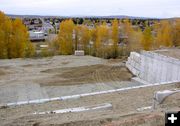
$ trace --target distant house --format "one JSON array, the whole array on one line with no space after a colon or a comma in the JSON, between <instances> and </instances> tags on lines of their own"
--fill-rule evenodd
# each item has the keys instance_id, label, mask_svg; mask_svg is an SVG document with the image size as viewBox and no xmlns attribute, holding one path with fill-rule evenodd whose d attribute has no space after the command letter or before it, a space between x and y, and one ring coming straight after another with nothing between
<instances>
[{"instance_id":1,"label":"distant house","mask_svg":"<svg viewBox=\"0 0 180 126\"><path fill-rule=\"evenodd\" d=\"M59 29L60 25L60 23L55 23L55 28L58 29Z\"/></svg>"},{"instance_id":2,"label":"distant house","mask_svg":"<svg viewBox=\"0 0 180 126\"><path fill-rule=\"evenodd\" d=\"M27 27L28 24L29 26L31 22L29 21L24 21L24 23Z\"/></svg>"},{"instance_id":3,"label":"distant house","mask_svg":"<svg viewBox=\"0 0 180 126\"><path fill-rule=\"evenodd\" d=\"M45 32L46 33L55 33L55 30L53 26L49 23L44 23L43 25L43 29Z\"/></svg>"},{"instance_id":4,"label":"distant house","mask_svg":"<svg viewBox=\"0 0 180 126\"><path fill-rule=\"evenodd\" d=\"M36 19L35 21L34 19L34 24L39 24L40 23L38 19Z\"/></svg>"},{"instance_id":5,"label":"distant house","mask_svg":"<svg viewBox=\"0 0 180 126\"><path fill-rule=\"evenodd\" d=\"M28 29L31 30L35 29L35 26L33 25L28 25Z\"/></svg>"},{"instance_id":6,"label":"distant house","mask_svg":"<svg viewBox=\"0 0 180 126\"><path fill-rule=\"evenodd\" d=\"M30 41L45 41L45 37L44 32L40 31L36 32L38 31L29 31L30 39Z\"/></svg>"}]
</instances>

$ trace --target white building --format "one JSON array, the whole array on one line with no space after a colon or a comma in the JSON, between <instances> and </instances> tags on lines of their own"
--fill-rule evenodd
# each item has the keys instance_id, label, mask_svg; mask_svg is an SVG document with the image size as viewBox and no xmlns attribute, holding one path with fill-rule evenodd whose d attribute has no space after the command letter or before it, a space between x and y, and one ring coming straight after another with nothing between
<instances>
[{"instance_id":1,"label":"white building","mask_svg":"<svg viewBox=\"0 0 180 126\"><path fill-rule=\"evenodd\" d=\"M45 37L44 32L40 31L29 31L30 39L32 41L45 41Z\"/></svg>"}]
</instances>

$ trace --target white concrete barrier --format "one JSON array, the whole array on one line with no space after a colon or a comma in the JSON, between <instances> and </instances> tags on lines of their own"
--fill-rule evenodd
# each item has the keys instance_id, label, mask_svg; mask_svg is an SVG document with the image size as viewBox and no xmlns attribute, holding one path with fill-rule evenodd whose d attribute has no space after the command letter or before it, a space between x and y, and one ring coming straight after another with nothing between
<instances>
[{"instance_id":1,"label":"white concrete barrier","mask_svg":"<svg viewBox=\"0 0 180 126\"><path fill-rule=\"evenodd\" d=\"M85 54L84 50L76 50L75 52L75 56L84 56Z\"/></svg>"},{"instance_id":2,"label":"white concrete barrier","mask_svg":"<svg viewBox=\"0 0 180 126\"><path fill-rule=\"evenodd\" d=\"M180 90L176 90L178 89L174 90L167 90L155 92L154 97L154 98L159 104L163 102L165 98L173 94L180 92Z\"/></svg>"},{"instance_id":3,"label":"white concrete barrier","mask_svg":"<svg viewBox=\"0 0 180 126\"><path fill-rule=\"evenodd\" d=\"M178 59L177 59L152 52L142 51L140 54L135 52L131 52L130 57L128 57L128 61L126 63L127 68L135 75L141 79L149 83L159 83L173 81L179 81L180 83L180 60Z\"/></svg>"},{"instance_id":4,"label":"white concrete barrier","mask_svg":"<svg viewBox=\"0 0 180 126\"><path fill-rule=\"evenodd\" d=\"M64 96L52 98L46 99L39 99L27 101L23 101L11 103L7 103L6 106L16 106L30 104L39 104L48 102L60 100L60 101L63 100L61 101L66 100L77 99L83 97L98 95L100 95L105 94L118 92L125 91L129 90L142 88L156 86L160 85L173 84L177 82L178 81L172 81L170 82L166 82L151 84L144 85L138 86L129 87L125 88L115 89L111 90L103 91L88 93L74 95L68 96Z\"/></svg>"},{"instance_id":5,"label":"white concrete barrier","mask_svg":"<svg viewBox=\"0 0 180 126\"><path fill-rule=\"evenodd\" d=\"M173 94L178 93L180 92L180 90L176 89L174 90L170 90L158 91L154 93L153 102L153 106L152 104L153 111L156 107L156 103L160 104L169 96Z\"/></svg>"},{"instance_id":6,"label":"white concrete barrier","mask_svg":"<svg viewBox=\"0 0 180 126\"><path fill-rule=\"evenodd\" d=\"M105 104L101 104L92 106L81 107L73 108L63 109L51 111L42 112L38 112L32 113L36 115L39 114L37 115L50 114L58 114L69 113L69 112L73 113L80 112L89 111L98 110L107 109L111 109L112 108L112 104L108 103L103 103Z\"/></svg>"},{"instance_id":7,"label":"white concrete barrier","mask_svg":"<svg viewBox=\"0 0 180 126\"><path fill-rule=\"evenodd\" d=\"M46 45L40 45L40 48L48 48L50 46Z\"/></svg>"}]
</instances>

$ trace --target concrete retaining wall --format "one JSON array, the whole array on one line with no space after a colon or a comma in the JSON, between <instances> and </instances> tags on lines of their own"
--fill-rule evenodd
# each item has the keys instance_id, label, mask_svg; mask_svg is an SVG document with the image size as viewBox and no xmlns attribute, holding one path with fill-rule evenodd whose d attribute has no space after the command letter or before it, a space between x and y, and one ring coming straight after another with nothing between
<instances>
[{"instance_id":1,"label":"concrete retaining wall","mask_svg":"<svg viewBox=\"0 0 180 126\"><path fill-rule=\"evenodd\" d=\"M141 59L140 54L135 52L131 52L130 57L128 57L128 62L127 60L126 65L128 68L134 75L139 76L140 72Z\"/></svg>"},{"instance_id":2,"label":"concrete retaining wall","mask_svg":"<svg viewBox=\"0 0 180 126\"><path fill-rule=\"evenodd\" d=\"M179 81L180 83L180 60L170 57L166 56L156 53L152 52L142 51L140 54L133 52L128 59L126 65L131 72L138 77L143 80L149 83L157 83L174 81L178 82Z\"/></svg>"}]
</instances>

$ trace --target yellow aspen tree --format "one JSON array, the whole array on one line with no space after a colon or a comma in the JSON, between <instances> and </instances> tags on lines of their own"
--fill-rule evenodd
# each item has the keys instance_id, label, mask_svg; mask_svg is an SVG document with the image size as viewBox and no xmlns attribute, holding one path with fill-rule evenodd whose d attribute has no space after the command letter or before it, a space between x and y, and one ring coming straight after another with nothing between
<instances>
[{"instance_id":1,"label":"yellow aspen tree","mask_svg":"<svg viewBox=\"0 0 180 126\"><path fill-rule=\"evenodd\" d=\"M151 50L153 42L153 37L151 32L151 28L148 26L147 25L143 33L141 42L143 49L147 51L150 50Z\"/></svg>"},{"instance_id":2,"label":"yellow aspen tree","mask_svg":"<svg viewBox=\"0 0 180 126\"><path fill-rule=\"evenodd\" d=\"M33 43L30 42L29 37L29 32L28 34L28 40L26 44L26 52L25 56L28 58L35 56L36 50L35 44L34 46Z\"/></svg>"},{"instance_id":3,"label":"yellow aspen tree","mask_svg":"<svg viewBox=\"0 0 180 126\"><path fill-rule=\"evenodd\" d=\"M0 11L0 58L6 58L7 57L7 53L5 41L5 30L6 18L4 13Z\"/></svg>"},{"instance_id":4,"label":"yellow aspen tree","mask_svg":"<svg viewBox=\"0 0 180 126\"><path fill-rule=\"evenodd\" d=\"M12 44L12 50L14 51L10 52L11 57L14 58L24 57L26 56L26 52L28 48L29 50L27 51L33 51L31 52L27 52L30 53L32 56L32 54L34 51L33 47L29 41L29 35L27 31L27 29L20 19L17 18L16 20L15 18L15 22L14 20L12 24L13 28L13 32L12 41L11 46Z\"/></svg>"},{"instance_id":5,"label":"yellow aspen tree","mask_svg":"<svg viewBox=\"0 0 180 126\"><path fill-rule=\"evenodd\" d=\"M18 36L21 35L21 31L22 29L21 24L21 20L19 19L15 19L15 22L14 20L12 25L13 27L13 32L12 41L10 45L11 51L9 52L12 59L13 58L24 57L25 55L25 50L26 44L25 44L27 40L23 41L22 38L23 40L22 36Z\"/></svg>"},{"instance_id":6,"label":"yellow aspen tree","mask_svg":"<svg viewBox=\"0 0 180 126\"><path fill-rule=\"evenodd\" d=\"M35 47L29 40L26 44L26 57L33 57L35 54Z\"/></svg>"},{"instance_id":7,"label":"yellow aspen tree","mask_svg":"<svg viewBox=\"0 0 180 126\"><path fill-rule=\"evenodd\" d=\"M0 22L0 31L1 33L0 37L0 41L1 47L0 46L1 50L0 55L1 57L0 58L9 58L9 54L10 50L9 46L12 38L12 23L10 19L6 16L5 15L3 12L0 12L0 19L1 17Z\"/></svg>"},{"instance_id":8,"label":"yellow aspen tree","mask_svg":"<svg viewBox=\"0 0 180 126\"><path fill-rule=\"evenodd\" d=\"M155 32L159 32L158 31L160 27L160 25L159 21L155 21L152 23L154 23L153 27L153 31Z\"/></svg>"},{"instance_id":9,"label":"yellow aspen tree","mask_svg":"<svg viewBox=\"0 0 180 126\"><path fill-rule=\"evenodd\" d=\"M118 48L119 34L119 29L118 20L116 19L117 20L113 20L112 25L112 33L113 47L112 45L113 49L112 47L113 51L113 56L114 58L118 56Z\"/></svg>"},{"instance_id":10,"label":"yellow aspen tree","mask_svg":"<svg viewBox=\"0 0 180 126\"><path fill-rule=\"evenodd\" d=\"M97 28L96 27L92 29L90 29L90 37L91 35L90 44L90 50L92 55L95 56L96 56L96 46L97 32Z\"/></svg>"},{"instance_id":11,"label":"yellow aspen tree","mask_svg":"<svg viewBox=\"0 0 180 126\"><path fill-rule=\"evenodd\" d=\"M133 45L134 45L133 39L134 39L135 32L130 21L127 19L123 21L125 22L123 23L124 27L124 35L127 36L127 44L126 42L127 46L127 50L129 51L132 51L134 47Z\"/></svg>"},{"instance_id":12,"label":"yellow aspen tree","mask_svg":"<svg viewBox=\"0 0 180 126\"><path fill-rule=\"evenodd\" d=\"M178 20L177 18L175 21L175 24L172 31L173 31L173 42L175 46L180 46L180 19Z\"/></svg>"},{"instance_id":13,"label":"yellow aspen tree","mask_svg":"<svg viewBox=\"0 0 180 126\"><path fill-rule=\"evenodd\" d=\"M173 45L172 40L172 33L171 35L172 31L170 30L172 30L169 22L165 20L160 22L161 24L161 25L157 31L157 35L156 42L158 46L172 47L171 46Z\"/></svg>"},{"instance_id":14,"label":"yellow aspen tree","mask_svg":"<svg viewBox=\"0 0 180 126\"><path fill-rule=\"evenodd\" d=\"M96 48L95 43L97 36L97 28L96 27L90 30L91 37L91 40L93 43L94 50Z\"/></svg>"},{"instance_id":15,"label":"yellow aspen tree","mask_svg":"<svg viewBox=\"0 0 180 126\"><path fill-rule=\"evenodd\" d=\"M101 50L102 45L101 36L100 30L100 26L98 26L97 29L97 35L96 40L94 46L95 46L95 50L96 56L97 56L101 55L99 54L102 49Z\"/></svg>"},{"instance_id":16,"label":"yellow aspen tree","mask_svg":"<svg viewBox=\"0 0 180 126\"><path fill-rule=\"evenodd\" d=\"M96 48L97 56L104 57L104 52L105 54L104 50L107 45L108 47L109 33L109 29L107 27L106 23L103 23L103 24L97 27L97 33L96 44Z\"/></svg>"},{"instance_id":17,"label":"yellow aspen tree","mask_svg":"<svg viewBox=\"0 0 180 126\"><path fill-rule=\"evenodd\" d=\"M81 33L82 31L81 36L81 42L83 46L83 50L84 50L86 54L89 53L89 48L88 48L91 37L91 35L90 31L87 26L82 25L84 26L82 26L82 30Z\"/></svg>"},{"instance_id":18,"label":"yellow aspen tree","mask_svg":"<svg viewBox=\"0 0 180 126\"><path fill-rule=\"evenodd\" d=\"M153 45L153 46L154 49L158 49L160 47L160 43L158 42L157 41L157 37L158 39L157 35L158 31L160 28L160 23L158 21L154 21L154 24L152 28L153 28L153 31L155 34ZM158 35L160 35L159 33Z\"/></svg>"},{"instance_id":19,"label":"yellow aspen tree","mask_svg":"<svg viewBox=\"0 0 180 126\"><path fill-rule=\"evenodd\" d=\"M130 49L130 51L138 51L142 49L141 45L142 31L140 28L137 28L137 30L133 30L128 39L129 42L128 45Z\"/></svg>"},{"instance_id":20,"label":"yellow aspen tree","mask_svg":"<svg viewBox=\"0 0 180 126\"><path fill-rule=\"evenodd\" d=\"M124 21L124 30L126 36L127 34L127 36L131 34L133 30L131 22L127 19L125 20Z\"/></svg>"},{"instance_id":21,"label":"yellow aspen tree","mask_svg":"<svg viewBox=\"0 0 180 126\"><path fill-rule=\"evenodd\" d=\"M25 26L20 19L16 19L13 21L6 16L5 15L4 13L0 12L0 58L18 58L25 57L26 55L26 50L32 56L35 51L34 47L33 47L32 43L30 43L29 39L29 35L27 30Z\"/></svg>"},{"instance_id":22,"label":"yellow aspen tree","mask_svg":"<svg viewBox=\"0 0 180 126\"><path fill-rule=\"evenodd\" d=\"M76 50L80 49L78 48L80 39L80 35L81 27L82 26L79 25L75 26L74 31L75 29L75 31L74 35L75 33L75 50Z\"/></svg>"},{"instance_id":23,"label":"yellow aspen tree","mask_svg":"<svg viewBox=\"0 0 180 126\"><path fill-rule=\"evenodd\" d=\"M60 26L60 31L58 37L59 42L60 40L60 54L66 55L70 55L73 54L73 38L74 24L72 20L66 20L62 22Z\"/></svg>"}]
</instances>

